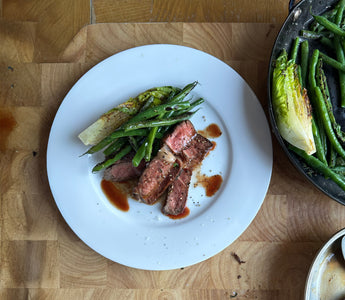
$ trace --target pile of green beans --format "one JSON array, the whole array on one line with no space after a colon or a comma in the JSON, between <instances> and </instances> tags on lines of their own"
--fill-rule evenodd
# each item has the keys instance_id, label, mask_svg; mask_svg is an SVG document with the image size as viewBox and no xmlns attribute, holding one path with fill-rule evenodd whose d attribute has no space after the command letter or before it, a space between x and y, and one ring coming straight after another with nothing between
<instances>
[{"instance_id":1,"label":"pile of green beans","mask_svg":"<svg viewBox=\"0 0 345 300\"><path fill-rule=\"evenodd\" d=\"M186 100L187 95L191 92L198 83L196 81L187 85L182 89L175 87L172 88L168 96L160 103L155 105L153 96L148 99L139 112L101 141L87 150L84 154L93 154L102 151L105 157L104 161L100 162L93 168L92 172L98 172L110 166L130 152L135 151L134 157L132 160L133 165L137 167L143 159L149 162L158 149L160 141L164 135L171 127L180 122L191 118L196 111L191 111L205 101L201 98L194 101Z\"/></svg>"},{"instance_id":2,"label":"pile of green beans","mask_svg":"<svg viewBox=\"0 0 345 300\"><path fill-rule=\"evenodd\" d=\"M320 15L313 15L314 19L307 30L302 30L300 36L296 37L292 45L290 53L290 59L294 61L298 69L302 88L306 89L312 108L312 126L316 150L315 155L309 155L304 151L289 144L289 148L303 159L307 165L317 172L323 174L325 178L331 179L341 188L345 191L345 134L336 120L333 113L333 108L324 67L325 63L336 70L338 74L338 81L340 100L337 104L345 109L345 16L344 12L345 6L345 0L340 0L335 7ZM311 53L309 44L310 40L319 41L321 47L316 47Z\"/></svg>"}]
</instances>

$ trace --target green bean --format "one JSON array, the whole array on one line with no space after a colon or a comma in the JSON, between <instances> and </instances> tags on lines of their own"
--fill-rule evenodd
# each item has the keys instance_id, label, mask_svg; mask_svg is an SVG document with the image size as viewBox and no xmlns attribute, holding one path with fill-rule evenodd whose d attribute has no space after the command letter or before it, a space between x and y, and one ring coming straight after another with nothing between
<instances>
[{"instance_id":1,"label":"green bean","mask_svg":"<svg viewBox=\"0 0 345 300\"><path fill-rule=\"evenodd\" d=\"M322 52L319 53L325 63L329 65L334 68L343 72L345 72L345 64L343 64L336 60L330 57L324 53Z\"/></svg>"},{"instance_id":2,"label":"green bean","mask_svg":"<svg viewBox=\"0 0 345 300\"><path fill-rule=\"evenodd\" d=\"M316 75L315 73L316 81L316 85L320 87L321 90L329 112L333 110L332 107L332 105L330 101L330 96L326 78L323 69L323 62L321 58L319 58L316 67Z\"/></svg>"},{"instance_id":3,"label":"green bean","mask_svg":"<svg viewBox=\"0 0 345 300\"><path fill-rule=\"evenodd\" d=\"M195 87L198 83L197 81L194 82L189 84L185 86L182 90L182 91L172 98L170 102L172 102L173 103L182 101Z\"/></svg>"},{"instance_id":4,"label":"green bean","mask_svg":"<svg viewBox=\"0 0 345 300\"><path fill-rule=\"evenodd\" d=\"M127 125L123 128L128 131L144 128L149 128L161 126L167 126L172 125L177 123L191 118L194 113L192 112L190 113L186 113L169 119L165 119L157 120L156 119L152 120L143 121Z\"/></svg>"},{"instance_id":5,"label":"green bean","mask_svg":"<svg viewBox=\"0 0 345 300\"><path fill-rule=\"evenodd\" d=\"M340 91L340 102L342 107L345 107L345 73L342 71L338 70L339 81ZM334 47L336 52L337 60L338 61L343 64L345 64L345 58L342 46L340 40L338 36L337 35L334 39Z\"/></svg>"},{"instance_id":6,"label":"green bean","mask_svg":"<svg viewBox=\"0 0 345 300\"><path fill-rule=\"evenodd\" d=\"M313 52L309 65L309 67L308 82L310 91L313 91L313 88L316 87L316 80L315 76L316 68L318 61L319 57L319 53L320 53L318 49L315 49Z\"/></svg>"},{"instance_id":7,"label":"green bean","mask_svg":"<svg viewBox=\"0 0 345 300\"><path fill-rule=\"evenodd\" d=\"M337 14L336 12L334 23L338 26L340 26L342 19L345 6L345 2L344 0L340 0L337 5Z\"/></svg>"},{"instance_id":8,"label":"green bean","mask_svg":"<svg viewBox=\"0 0 345 300\"><path fill-rule=\"evenodd\" d=\"M327 82L326 77L322 68L322 62L323 61L319 60L318 65L316 69L317 70L316 81L318 86L319 86L322 93L330 120L333 128L336 134L340 140L344 143L345 143L345 134L341 129L341 127L337 122L334 116L333 111L333 107L330 99L330 95Z\"/></svg>"},{"instance_id":9,"label":"green bean","mask_svg":"<svg viewBox=\"0 0 345 300\"><path fill-rule=\"evenodd\" d=\"M166 102L169 102L176 96L180 93L181 93L182 90L178 88L174 88L176 89L171 93L170 94L168 98L167 97Z\"/></svg>"},{"instance_id":10,"label":"green bean","mask_svg":"<svg viewBox=\"0 0 345 300\"><path fill-rule=\"evenodd\" d=\"M168 86L161 87L148 90L138 96L138 101L145 102L138 113L120 127L97 144L88 149L84 154L92 154L102 150L106 158L106 160L96 165L92 171L96 172L108 167L115 162L120 159L130 151L134 149L136 153L132 161L134 166L138 166L144 157L148 161L155 152L160 139L164 136L162 128L168 128L177 123L190 118L195 112L189 112L194 108L202 103L204 99L199 99L193 102L184 100L186 97L199 82L196 81L187 85L182 89L176 87ZM131 113L131 107L123 105L123 109ZM136 136L145 136L144 140L140 141ZM129 142L128 146L125 142Z\"/></svg>"},{"instance_id":11,"label":"green bean","mask_svg":"<svg viewBox=\"0 0 345 300\"><path fill-rule=\"evenodd\" d=\"M306 40L301 43L301 64L300 62L301 68L302 86L305 87L306 87L306 80L308 69L309 51L309 44L307 40Z\"/></svg>"},{"instance_id":12,"label":"green bean","mask_svg":"<svg viewBox=\"0 0 345 300\"><path fill-rule=\"evenodd\" d=\"M333 168L332 166L332 171L337 172L335 173L340 174L344 176L345 174L345 167L343 166L334 166Z\"/></svg>"},{"instance_id":13,"label":"green bean","mask_svg":"<svg viewBox=\"0 0 345 300\"><path fill-rule=\"evenodd\" d=\"M111 143L103 152L103 153L106 157L116 152L122 148L127 142L127 140L124 136L123 138L118 139ZM159 132L157 132L155 137L157 138L155 139L161 139L163 138L163 134ZM147 133L149 132L147 131L146 131ZM133 144L132 145L133 147Z\"/></svg>"},{"instance_id":14,"label":"green bean","mask_svg":"<svg viewBox=\"0 0 345 300\"><path fill-rule=\"evenodd\" d=\"M344 54L345 52L345 40L344 39L340 39L340 41Z\"/></svg>"},{"instance_id":15,"label":"green bean","mask_svg":"<svg viewBox=\"0 0 345 300\"><path fill-rule=\"evenodd\" d=\"M297 57L298 51L299 50L300 38L298 37L296 37L293 43L290 58L293 62L295 62Z\"/></svg>"},{"instance_id":16,"label":"green bean","mask_svg":"<svg viewBox=\"0 0 345 300\"><path fill-rule=\"evenodd\" d=\"M128 141L131 146L134 150L135 151L139 150L138 149L138 143L136 139L132 136L129 136L128 139Z\"/></svg>"},{"instance_id":17,"label":"green bean","mask_svg":"<svg viewBox=\"0 0 345 300\"><path fill-rule=\"evenodd\" d=\"M316 155L323 163L327 164L327 161L324 146L323 148L323 143L320 136L319 129L316 124L314 118L312 118L312 129L314 140L316 151Z\"/></svg>"},{"instance_id":18,"label":"green bean","mask_svg":"<svg viewBox=\"0 0 345 300\"><path fill-rule=\"evenodd\" d=\"M145 151L145 159L146 161L150 161L151 159L152 150L154 141L159 127L154 127L152 128L151 128L150 132L147 138L147 143Z\"/></svg>"},{"instance_id":19,"label":"green bean","mask_svg":"<svg viewBox=\"0 0 345 300\"><path fill-rule=\"evenodd\" d=\"M172 91L166 101L166 103L161 106L157 106L153 107L149 110L143 111L139 114L134 117L126 123L141 121L140 120L148 119L156 116L164 112L159 110L165 110L169 109L169 104L171 105L175 104L179 104L183 106L188 105L188 101L184 102L181 101L194 89L194 87L199 83L196 81L194 82L189 84L185 86L182 90L178 88L174 87Z\"/></svg>"},{"instance_id":20,"label":"green bean","mask_svg":"<svg viewBox=\"0 0 345 300\"><path fill-rule=\"evenodd\" d=\"M191 103L189 110L192 109L201 104L205 101L203 98L200 98Z\"/></svg>"},{"instance_id":21,"label":"green bean","mask_svg":"<svg viewBox=\"0 0 345 300\"><path fill-rule=\"evenodd\" d=\"M196 100L189 105L191 106L183 110L171 112L173 113L169 115L170 116L165 118L167 118L177 116L190 112L190 111L204 102L204 99L202 98L200 98Z\"/></svg>"},{"instance_id":22,"label":"green bean","mask_svg":"<svg viewBox=\"0 0 345 300\"><path fill-rule=\"evenodd\" d=\"M144 158L145 154L146 147L147 143L147 138L144 139L146 140L144 140L139 148L136 153L132 160L132 163L134 167L138 167L143 158Z\"/></svg>"},{"instance_id":23,"label":"green bean","mask_svg":"<svg viewBox=\"0 0 345 300\"><path fill-rule=\"evenodd\" d=\"M345 159L341 158L343 157L337 156L336 161L336 166L344 166L345 168Z\"/></svg>"},{"instance_id":24,"label":"green bean","mask_svg":"<svg viewBox=\"0 0 345 300\"><path fill-rule=\"evenodd\" d=\"M97 144L93 146L87 151L83 154L81 155L89 154L93 154L103 149L104 148L116 139L118 138L132 136L144 136L148 133L147 132L146 130L141 130L129 132L127 132L123 130L117 130L105 138Z\"/></svg>"},{"instance_id":25,"label":"green bean","mask_svg":"<svg viewBox=\"0 0 345 300\"><path fill-rule=\"evenodd\" d=\"M139 113L124 124L121 126L125 129L128 125L147 120L160 115L163 113L169 112L170 111L174 111L188 108L190 106L190 102L186 101L182 102L176 103L170 103L172 102L162 104L148 109L147 110L140 113Z\"/></svg>"},{"instance_id":26,"label":"green bean","mask_svg":"<svg viewBox=\"0 0 345 300\"><path fill-rule=\"evenodd\" d=\"M121 150L112 158L110 158L101 163L97 164L92 170L92 172L95 172L100 171L110 166L122 158L131 151L132 147L129 145L127 145Z\"/></svg>"},{"instance_id":27,"label":"green bean","mask_svg":"<svg viewBox=\"0 0 345 300\"><path fill-rule=\"evenodd\" d=\"M336 173L333 170L323 163L318 159L313 156L307 154L306 152L291 145L288 147L298 155L303 158L306 163L313 169L319 172L325 176L327 178L329 178L337 184L341 189L345 191L345 181Z\"/></svg>"},{"instance_id":28,"label":"green bean","mask_svg":"<svg viewBox=\"0 0 345 300\"><path fill-rule=\"evenodd\" d=\"M322 93L319 87L317 85L314 90L315 99L317 104L317 109L319 113L318 115L321 119L323 124L325 127L325 131L330 142L334 148L341 157L345 158L345 151L342 147L337 138L332 127L331 121L330 121L326 106L323 97Z\"/></svg>"},{"instance_id":29,"label":"green bean","mask_svg":"<svg viewBox=\"0 0 345 300\"><path fill-rule=\"evenodd\" d=\"M145 149L145 159L146 161L150 161L152 153L153 148L153 144L155 140L159 135L158 131L158 127L152 127L150 131L146 140ZM176 88L176 90L170 93L169 97L166 99L166 103L172 103L172 101L176 102L176 103L182 100L183 100L183 95L185 95L190 92L190 90L194 87L196 83L195 83L188 85L184 90L182 94L180 89ZM139 157L134 158L134 162L135 164L140 163L142 157L140 156L144 153L139 153L138 155ZM174 113L174 109L167 113L170 115ZM161 115L156 118L160 118L163 117L164 113L161 114ZM148 109L149 105L143 109L144 110ZM135 149L136 151L139 149ZM140 159L140 161L136 161Z\"/></svg>"},{"instance_id":30,"label":"green bean","mask_svg":"<svg viewBox=\"0 0 345 300\"><path fill-rule=\"evenodd\" d=\"M317 108L316 97L314 93L315 87L317 86L316 77L316 67L319 60L319 50L315 49L313 52L309 65L308 81L309 89L309 96L313 107ZM319 116L320 112L317 110L314 112L315 116L315 122L318 128L319 133L325 155L326 155L327 151L327 139L323 123L321 121L321 117Z\"/></svg>"},{"instance_id":31,"label":"green bean","mask_svg":"<svg viewBox=\"0 0 345 300\"><path fill-rule=\"evenodd\" d=\"M337 12L337 8L334 8L334 9L324 12L322 16L330 20L333 20ZM316 31L319 32L323 31L325 27L321 25L317 22L314 20L310 27L312 31Z\"/></svg>"},{"instance_id":32,"label":"green bean","mask_svg":"<svg viewBox=\"0 0 345 300\"><path fill-rule=\"evenodd\" d=\"M331 39L328 38L324 36L320 38L320 43L327 47L331 49L334 49L333 43L332 43Z\"/></svg>"},{"instance_id":33,"label":"green bean","mask_svg":"<svg viewBox=\"0 0 345 300\"><path fill-rule=\"evenodd\" d=\"M342 36L340 37L345 37L345 31L341 29L338 25L326 18L326 17L318 15L313 15L313 18L320 24L330 31L337 35Z\"/></svg>"},{"instance_id":34,"label":"green bean","mask_svg":"<svg viewBox=\"0 0 345 300\"><path fill-rule=\"evenodd\" d=\"M146 140L147 142L147 144L145 148L145 159L146 161L150 161L151 159L152 152L154 140L155 140L159 127L157 127L159 126L151 128ZM156 120L160 120L162 118L166 115L169 115L170 118L171 111L167 113L163 113L156 118Z\"/></svg>"},{"instance_id":35,"label":"green bean","mask_svg":"<svg viewBox=\"0 0 345 300\"><path fill-rule=\"evenodd\" d=\"M332 168L336 166L337 153L334 149L332 145L330 148L330 153L328 165Z\"/></svg>"},{"instance_id":36,"label":"green bean","mask_svg":"<svg viewBox=\"0 0 345 300\"><path fill-rule=\"evenodd\" d=\"M118 139L117 139L108 146L103 152L104 155L107 156L108 156L116 152L122 148L126 142L126 138L120 138Z\"/></svg>"}]
</instances>

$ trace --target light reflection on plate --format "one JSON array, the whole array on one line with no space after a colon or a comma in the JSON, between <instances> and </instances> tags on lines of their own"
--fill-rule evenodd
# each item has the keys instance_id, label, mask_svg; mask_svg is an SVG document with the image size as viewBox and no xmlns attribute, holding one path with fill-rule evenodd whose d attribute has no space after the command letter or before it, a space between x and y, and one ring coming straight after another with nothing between
<instances>
[{"instance_id":1,"label":"light reflection on plate","mask_svg":"<svg viewBox=\"0 0 345 300\"><path fill-rule=\"evenodd\" d=\"M258 211L265 197L271 176L272 166L272 149L270 132L266 118L261 106L256 97L244 80L227 65L209 54L187 47L171 45L150 45L130 49L114 55L95 66L80 79L66 96L57 113L50 134L47 153L47 169L50 186L57 205L67 223L84 242L100 254L118 263L135 268L154 270L164 270L185 267L202 261L216 254L232 243L249 225ZM201 109L191 120L197 130L205 129L208 124L216 123L224 133L216 140L217 146L203 162L201 172L207 175L221 174L223 178L221 189L212 197L206 197L203 188L191 185L188 203L190 215L182 220L172 220L161 213L159 204L149 206L130 199L130 211L122 212L111 205L100 188L101 174L91 174L91 169L100 158L90 156L78 157L87 148L77 139L78 134L107 110L147 89L155 86L170 85L182 87L196 80L200 83L191 94L195 98L202 97L206 100Z\"/></svg>"}]
</instances>

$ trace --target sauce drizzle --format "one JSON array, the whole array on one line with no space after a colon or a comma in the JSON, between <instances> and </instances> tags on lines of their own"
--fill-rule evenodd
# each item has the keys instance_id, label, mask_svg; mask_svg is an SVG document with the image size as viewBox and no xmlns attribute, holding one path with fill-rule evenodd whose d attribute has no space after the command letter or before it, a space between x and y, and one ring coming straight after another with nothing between
<instances>
[{"instance_id":1,"label":"sauce drizzle","mask_svg":"<svg viewBox=\"0 0 345 300\"><path fill-rule=\"evenodd\" d=\"M108 199L114 206L121 210L125 212L129 210L129 207L128 198L127 194L120 189L113 183L109 181L103 179L101 182L101 187Z\"/></svg>"},{"instance_id":2,"label":"sauce drizzle","mask_svg":"<svg viewBox=\"0 0 345 300\"><path fill-rule=\"evenodd\" d=\"M101 187L106 196L111 203L116 207L121 210L125 212L129 210L128 196L130 195L130 191L133 187L133 183L129 182L124 182L120 183L126 188L121 188L117 185L112 182L103 179L101 182ZM207 197L213 196L220 188L222 184L223 180L222 176L217 174L217 175L208 176L200 173L200 168L199 170L193 170L196 171L196 177L197 181L194 185L194 187L200 185L205 189L205 193ZM200 130L197 132L207 138L216 138L222 135L222 132L218 125L214 123L212 123L203 130ZM170 218L175 220L180 219L187 217L190 213L189 207L185 207L184 211L180 214L176 215L166 215ZM212 151L216 148L216 142L212 140L212 147L209 151L206 156Z\"/></svg>"},{"instance_id":3,"label":"sauce drizzle","mask_svg":"<svg viewBox=\"0 0 345 300\"><path fill-rule=\"evenodd\" d=\"M209 125L203 130L200 130L197 132L207 138L216 138L222 135L222 132L218 125L214 123L213 123Z\"/></svg>"},{"instance_id":4,"label":"sauce drizzle","mask_svg":"<svg viewBox=\"0 0 345 300\"><path fill-rule=\"evenodd\" d=\"M223 180L222 176L218 174L210 176L208 176L199 172L196 175L197 181L195 185L195 186L200 185L203 187L204 187L206 196L209 197L213 196L219 189L220 188L223 181Z\"/></svg>"}]
</instances>

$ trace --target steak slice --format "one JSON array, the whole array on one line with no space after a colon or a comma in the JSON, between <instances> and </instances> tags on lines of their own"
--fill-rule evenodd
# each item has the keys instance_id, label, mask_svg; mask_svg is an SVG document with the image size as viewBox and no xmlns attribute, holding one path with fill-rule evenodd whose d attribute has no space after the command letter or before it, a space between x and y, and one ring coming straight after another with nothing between
<instances>
[{"instance_id":1,"label":"steak slice","mask_svg":"<svg viewBox=\"0 0 345 300\"><path fill-rule=\"evenodd\" d=\"M162 212L167 215L177 215L182 213L185 208L187 200L189 187L191 179L192 173L191 169L182 169L177 177L169 187L165 204L162 209Z\"/></svg>"},{"instance_id":2,"label":"steak slice","mask_svg":"<svg viewBox=\"0 0 345 300\"><path fill-rule=\"evenodd\" d=\"M204 158L213 145L211 141L199 134L196 134L192 140L190 142L182 151L182 157L185 165L189 168L194 169L197 165L201 163Z\"/></svg>"},{"instance_id":3,"label":"steak slice","mask_svg":"<svg viewBox=\"0 0 345 300\"><path fill-rule=\"evenodd\" d=\"M180 123L174 128L173 132L168 135L165 139L164 141L167 146L171 149L173 153L178 154L190 143L191 139L195 136L196 132L196 131L192 123L188 120L187 120Z\"/></svg>"},{"instance_id":4,"label":"steak slice","mask_svg":"<svg viewBox=\"0 0 345 300\"><path fill-rule=\"evenodd\" d=\"M106 180L114 182L118 182L125 181L139 177L143 172L145 168L146 164L144 160L142 160L138 167L134 167L132 163L132 160L134 156L134 155L133 151L124 157L120 160L116 162L111 166L107 168L104 172L103 178Z\"/></svg>"},{"instance_id":5,"label":"steak slice","mask_svg":"<svg viewBox=\"0 0 345 300\"><path fill-rule=\"evenodd\" d=\"M164 145L153 159L148 165L139 179L138 186L134 189L134 193L138 198L138 199L148 204L154 204L158 199L164 192L169 185L173 182L180 171L181 167L181 162L177 159L166 145Z\"/></svg>"}]
</instances>

